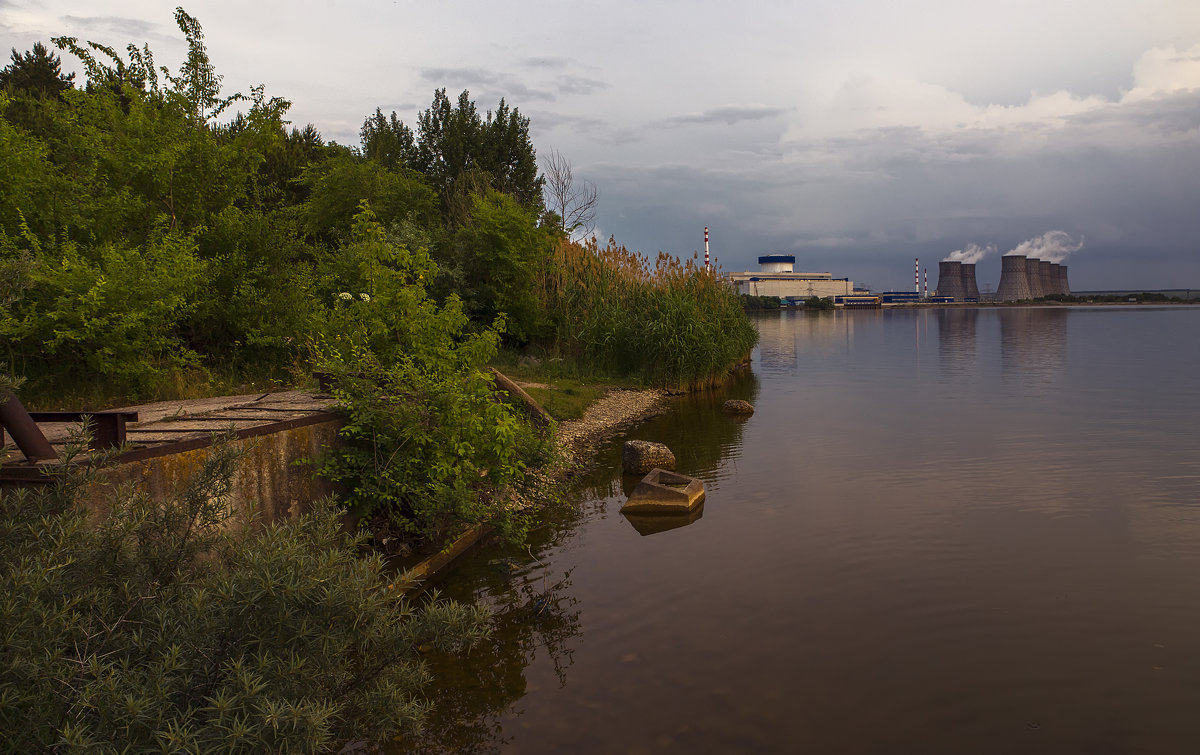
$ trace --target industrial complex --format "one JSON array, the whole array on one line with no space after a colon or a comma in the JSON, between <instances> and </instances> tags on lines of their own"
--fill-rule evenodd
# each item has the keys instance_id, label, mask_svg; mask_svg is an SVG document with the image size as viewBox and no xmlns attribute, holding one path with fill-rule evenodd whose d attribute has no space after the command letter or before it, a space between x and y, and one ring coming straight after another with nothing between
<instances>
[{"instance_id":1,"label":"industrial complex","mask_svg":"<svg viewBox=\"0 0 1200 755\"><path fill-rule=\"evenodd\" d=\"M850 278L836 278L829 272L794 272L796 256L789 254L767 254L758 257L759 271L729 272L724 276L741 295L778 297L784 306L800 304L813 297L833 300L836 304L846 306L879 306L889 304L944 303L973 303L982 300L976 279L976 263L950 260L939 261L937 288L931 293L928 289L928 276L924 293L920 287L919 260L914 263L914 290L876 293L855 289ZM1067 266L1018 254L1003 255L1000 283L991 301L1016 301L1071 294L1067 276ZM706 261L708 265L707 232L706 227Z\"/></svg>"},{"instance_id":2,"label":"industrial complex","mask_svg":"<svg viewBox=\"0 0 1200 755\"><path fill-rule=\"evenodd\" d=\"M788 254L769 254L758 257L760 271L732 272L726 276L739 293L755 296L773 296L794 303L813 297L830 298L849 296L855 293L852 281L847 278L834 278L830 272L794 272L795 256Z\"/></svg>"}]
</instances>

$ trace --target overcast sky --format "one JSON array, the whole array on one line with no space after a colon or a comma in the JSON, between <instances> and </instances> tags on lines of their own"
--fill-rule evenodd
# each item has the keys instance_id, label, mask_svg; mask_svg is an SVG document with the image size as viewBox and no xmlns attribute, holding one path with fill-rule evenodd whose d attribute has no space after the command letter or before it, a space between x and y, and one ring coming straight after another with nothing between
<instances>
[{"instance_id":1,"label":"overcast sky","mask_svg":"<svg viewBox=\"0 0 1200 755\"><path fill-rule=\"evenodd\" d=\"M411 2L407 0L294 0L290 2L193 0L183 7L203 24L210 56L229 93L265 83L268 94L291 99L294 124L315 123L326 139L356 145L362 120L378 106L412 124L437 87L469 91L481 110L493 108L501 96L528 116L538 153L556 149L600 189L599 230L634 249L687 254L703 250L703 227L710 226L712 251L726 270L757 269L756 256L770 252L794 253L798 269L833 273L879 289L911 287L913 257L920 257L935 284L937 261L970 245L997 249L978 264L981 288L998 283L1001 253L1055 230L1084 245L1068 257L1073 289L1200 287L1200 0L809 0L805 2L548 2ZM159 64L177 68L186 50L169 3L140 0L0 0L0 49L23 51L60 33L114 45L150 43Z\"/></svg>"}]
</instances>

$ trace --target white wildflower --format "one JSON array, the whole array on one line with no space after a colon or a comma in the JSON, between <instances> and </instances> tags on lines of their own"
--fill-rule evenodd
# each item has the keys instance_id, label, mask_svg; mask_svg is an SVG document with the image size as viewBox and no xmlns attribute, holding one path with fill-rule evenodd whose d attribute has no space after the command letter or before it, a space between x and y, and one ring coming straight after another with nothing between
<instances>
[{"instance_id":1,"label":"white wildflower","mask_svg":"<svg viewBox=\"0 0 1200 755\"><path fill-rule=\"evenodd\" d=\"M351 293L347 292L342 292L338 294L339 298L343 300L350 300L353 298Z\"/></svg>"},{"instance_id":2,"label":"white wildflower","mask_svg":"<svg viewBox=\"0 0 1200 755\"><path fill-rule=\"evenodd\" d=\"M360 293L359 297L362 301L366 302L370 302L370 298L369 294L365 293Z\"/></svg>"}]
</instances>

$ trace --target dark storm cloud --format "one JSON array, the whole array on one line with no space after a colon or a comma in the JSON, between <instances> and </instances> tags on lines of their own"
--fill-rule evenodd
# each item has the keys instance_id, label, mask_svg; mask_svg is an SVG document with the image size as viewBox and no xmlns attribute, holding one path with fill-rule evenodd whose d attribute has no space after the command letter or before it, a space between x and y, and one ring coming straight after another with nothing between
<instances>
[{"instance_id":1,"label":"dark storm cloud","mask_svg":"<svg viewBox=\"0 0 1200 755\"><path fill-rule=\"evenodd\" d=\"M510 74L486 70L481 68L464 67L460 68L424 68L419 71L421 78L438 86L450 89L482 89L495 92L509 100L518 101L553 101L557 98L553 92L529 87L518 78Z\"/></svg>"},{"instance_id":2,"label":"dark storm cloud","mask_svg":"<svg viewBox=\"0 0 1200 755\"><path fill-rule=\"evenodd\" d=\"M677 116L658 121L655 125L670 126L720 124L732 126L740 122L751 121L758 121L778 117L788 112L786 108L782 108L763 106L740 106L728 105L709 109L700 113Z\"/></svg>"}]
</instances>

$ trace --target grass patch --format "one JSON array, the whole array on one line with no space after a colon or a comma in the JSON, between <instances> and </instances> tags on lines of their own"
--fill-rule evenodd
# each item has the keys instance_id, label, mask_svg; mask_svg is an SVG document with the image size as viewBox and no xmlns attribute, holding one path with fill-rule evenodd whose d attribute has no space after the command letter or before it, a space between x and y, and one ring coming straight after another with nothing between
<instances>
[{"instance_id":1,"label":"grass patch","mask_svg":"<svg viewBox=\"0 0 1200 755\"><path fill-rule=\"evenodd\" d=\"M633 378L617 378L585 369L575 361L556 358L539 358L523 355L516 351L505 349L490 364L520 385L557 421L580 419L588 407L608 392L615 389L642 389L647 386Z\"/></svg>"}]
</instances>

